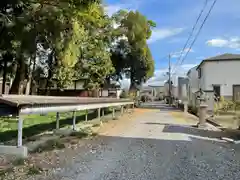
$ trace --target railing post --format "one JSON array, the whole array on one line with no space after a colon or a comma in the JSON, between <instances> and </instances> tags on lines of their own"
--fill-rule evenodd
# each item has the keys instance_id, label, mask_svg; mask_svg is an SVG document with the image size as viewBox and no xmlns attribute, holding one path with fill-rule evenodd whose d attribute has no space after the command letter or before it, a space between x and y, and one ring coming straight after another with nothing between
<instances>
[{"instance_id":1,"label":"railing post","mask_svg":"<svg viewBox=\"0 0 240 180\"><path fill-rule=\"evenodd\" d=\"M124 111L124 106L121 106L121 114L123 117Z\"/></svg>"},{"instance_id":2,"label":"railing post","mask_svg":"<svg viewBox=\"0 0 240 180\"><path fill-rule=\"evenodd\" d=\"M102 117L106 116L105 115L105 112L103 107L102 112Z\"/></svg>"},{"instance_id":3,"label":"railing post","mask_svg":"<svg viewBox=\"0 0 240 180\"><path fill-rule=\"evenodd\" d=\"M85 115L85 121L88 121L88 110L86 110Z\"/></svg>"},{"instance_id":4,"label":"railing post","mask_svg":"<svg viewBox=\"0 0 240 180\"><path fill-rule=\"evenodd\" d=\"M59 123L60 115L58 111L56 114L56 129L58 130L60 127Z\"/></svg>"},{"instance_id":5,"label":"railing post","mask_svg":"<svg viewBox=\"0 0 240 180\"><path fill-rule=\"evenodd\" d=\"M23 129L22 131L23 127L23 121L22 117L19 116L18 121L18 142L17 147L22 147L22 133Z\"/></svg>"},{"instance_id":6,"label":"railing post","mask_svg":"<svg viewBox=\"0 0 240 180\"><path fill-rule=\"evenodd\" d=\"M101 108L98 108L98 118L100 122L101 120Z\"/></svg>"},{"instance_id":7,"label":"railing post","mask_svg":"<svg viewBox=\"0 0 240 180\"><path fill-rule=\"evenodd\" d=\"M73 129L75 132L76 128L76 111L73 111Z\"/></svg>"},{"instance_id":8,"label":"railing post","mask_svg":"<svg viewBox=\"0 0 240 180\"><path fill-rule=\"evenodd\" d=\"M113 106L112 113L112 119L115 120L116 119L115 116L115 108Z\"/></svg>"}]
</instances>

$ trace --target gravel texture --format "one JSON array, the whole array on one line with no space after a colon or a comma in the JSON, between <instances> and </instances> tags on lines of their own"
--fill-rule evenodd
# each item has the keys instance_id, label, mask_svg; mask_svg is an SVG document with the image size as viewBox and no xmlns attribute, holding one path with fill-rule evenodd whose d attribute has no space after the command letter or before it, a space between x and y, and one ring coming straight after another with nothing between
<instances>
[{"instance_id":1,"label":"gravel texture","mask_svg":"<svg viewBox=\"0 0 240 180\"><path fill-rule=\"evenodd\" d=\"M78 154L73 161L64 167L55 169L45 176L34 177L33 179L46 180L124 180L188 180L223 180L227 179L236 180L240 179L240 150L239 146L221 141L215 137L211 137L211 133L204 132L193 129L190 125L196 124L196 122L189 122L184 123L184 121L171 116L166 107L163 111L153 110L137 116L134 121L122 125L121 131L113 130L101 135L93 140L89 141L85 146L80 148ZM181 129L189 129L189 131L184 131ZM174 127L172 131L170 131L171 127Z\"/></svg>"}]
</instances>

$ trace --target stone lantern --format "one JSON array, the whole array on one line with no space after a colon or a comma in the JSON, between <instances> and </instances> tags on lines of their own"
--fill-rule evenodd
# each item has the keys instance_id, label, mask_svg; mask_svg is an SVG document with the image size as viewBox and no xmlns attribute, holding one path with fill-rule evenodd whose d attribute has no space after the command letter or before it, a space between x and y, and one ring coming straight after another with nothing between
<instances>
[{"instance_id":1,"label":"stone lantern","mask_svg":"<svg viewBox=\"0 0 240 180\"><path fill-rule=\"evenodd\" d=\"M199 96L196 98L200 101L199 110L199 120L198 127L200 128L204 128L206 127L206 123L207 111L208 105L206 104L207 98L206 93L200 89L200 96Z\"/></svg>"}]
</instances>

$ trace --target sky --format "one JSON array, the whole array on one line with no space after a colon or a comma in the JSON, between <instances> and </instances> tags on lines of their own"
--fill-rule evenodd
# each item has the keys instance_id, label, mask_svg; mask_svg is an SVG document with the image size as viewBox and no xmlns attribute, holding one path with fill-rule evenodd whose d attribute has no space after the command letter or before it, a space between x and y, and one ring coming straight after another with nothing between
<instances>
[{"instance_id":1,"label":"sky","mask_svg":"<svg viewBox=\"0 0 240 180\"><path fill-rule=\"evenodd\" d=\"M166 73L168 70L168 55L171 54L171 63L173 71L173 80L175 84L177 77L186 75L187 71L200 63L203 59L225 53L229 53L240 54L240 0L217 0L217 1L198 38L192 49L189 49L190 44L187 47L183 52L184 45L186 42L199 14L203 7L206 0L105 0L106 10L109 15L111 15L121 9L132 10L138 10L150 20L152 20L157 23L157 27L153 29L152 37L148 40L148 44L151 50L155 63L155 71L154 76L145 85L162 85L167 78ZM192 42L198 30L214 0L209 0L206 8L190 42ZM181 54L185 55L188 50L189 50L188 56L181 65L175 65L178 60ZM125 87L129 85L129 80L124 79L122 83Z\"/></svg>"}]
</instances>

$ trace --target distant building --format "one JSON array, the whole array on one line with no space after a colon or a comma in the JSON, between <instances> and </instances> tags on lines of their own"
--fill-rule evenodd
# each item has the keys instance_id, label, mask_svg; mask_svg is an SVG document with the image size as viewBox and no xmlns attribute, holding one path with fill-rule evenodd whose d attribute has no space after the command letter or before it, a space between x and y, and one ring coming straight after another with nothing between
<instances>
[{"instance_id":1,"label":"distant building","mask_svg":"<svg viewBox=\"0 0 240 180\"><path fill-rule=\"evenodd\" d=\"M194 106L194 108L197 104L196 96L196 92L200 91L199 90L199 85L197 66L196 66L192 68L187 72L187 76L189 80L188 88L187 93L188 99L188 103L190 106Z\"/></svg>"},{"instance_id":2,"label":"distant building","mask_svg":"<svg viewBox=\"0 0 240 180\"><path fill-rule=\"evenodd\" d=\"M174 85L173 84L171 81L171 96L175 98L179 98L177 97L178 95L178 87ZM169 97L169 82L168 81L164 83L164 95L165 99L167 97Z\"/></svg>"},{"instance_id":3,"label":"distant building","mask_svg":"<svg viewBox=\"0 0 240 180\"><path fill-rule=\"evenodd\" d=\"M47 90L48 91L48 95L53 96L70 96L89 97L112 97L119 98L122 91L120 86L117 82L113 81L109 84L106 83L101 86L98 91L96 90L88 90L84 88L84 84L85 84L88 78L83 78L85 77L74 80L73 81L71 85L63 89L61 89L57 88L57 83L53 81L52 86L51 88ZM46 88L45 90L46 84L46 78L42 78L39 83L38 94L41 95L45 94L46 93Z\"/></svg>"},{"instance_id":4,"label":"distant building","mask_svg":"<svg viewBox=\"0 0 240 180\"><path fill-rule=\"evenodd\" d=\"M189 79L186 77L178 77L178 93L177 98L182 101L186 101L187 99L187 90L189 83Z\"/></svg>"}]
</instances>

